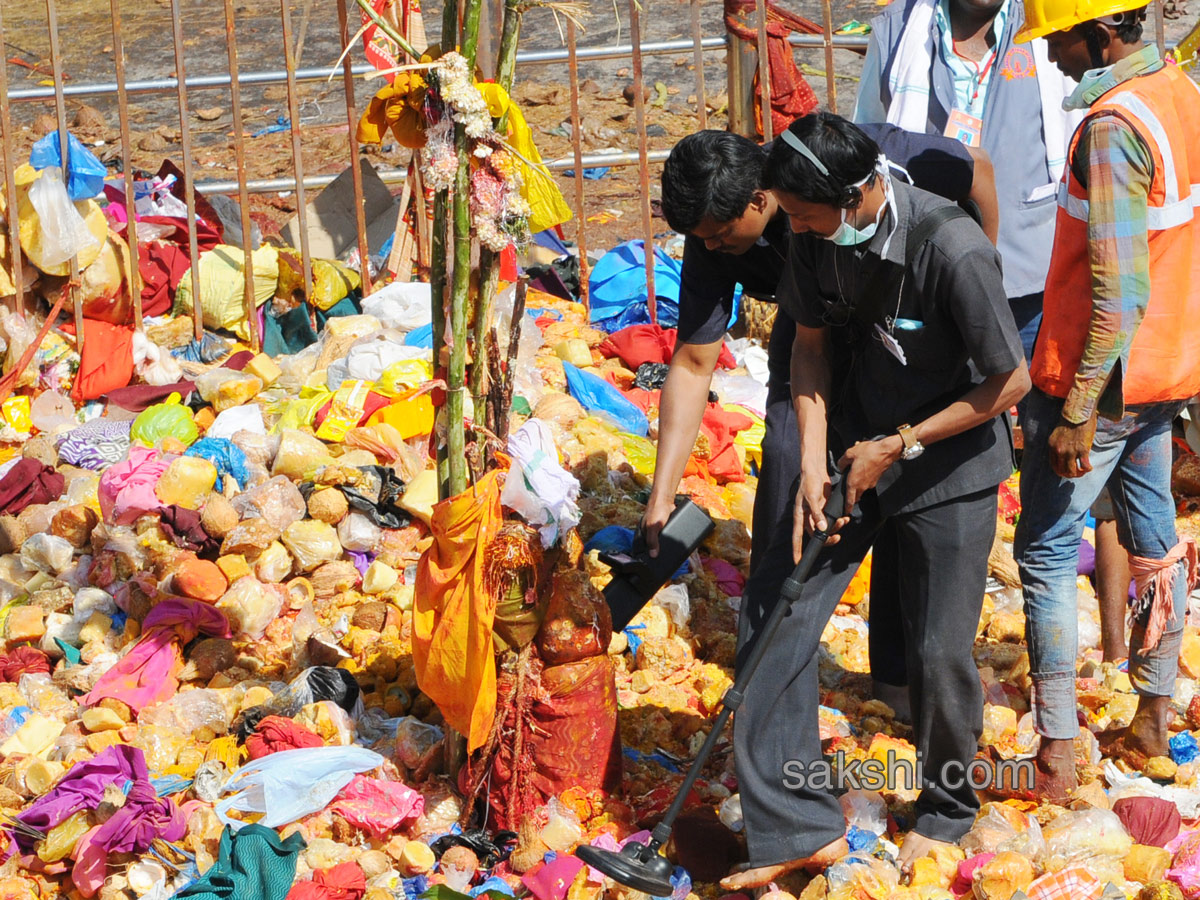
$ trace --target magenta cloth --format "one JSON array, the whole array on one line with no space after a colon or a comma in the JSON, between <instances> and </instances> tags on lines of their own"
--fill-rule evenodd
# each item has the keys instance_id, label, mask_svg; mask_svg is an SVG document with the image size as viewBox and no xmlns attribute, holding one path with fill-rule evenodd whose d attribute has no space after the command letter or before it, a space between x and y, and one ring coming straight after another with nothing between
<instances>
[{"instance_id":1,"label":"magenta cloth","mask_svg":"<svg viewBox=\"0 0 1200 900\"><path fill-rule=\"evenodd\" d=\"M745 578L739 570L727 561L718 558L708 557L702 557L702 566L715 578L721 590L728 595L736 597L742 595L745 584Z\"/></svg>"},{"instance_id":2,"label":"magenta cloth","mask_svg":"<svg viewBox=\"0 0 1200 900\"><path fill-rule=\"evenodd\" d=\"M155 487L172 460L159 455L156 451L135 444L130 447L127 459L110 467L101 475L98 488L98 497L104 521L131 526L144 513L161 511L164 507L155 492Z\"/></svg>"},{"instance_id":3,"label":"magenta cloth","mask_svg":"<svg viewBox=\"0 0 1200 900\"><path fill-rule=\"evenodd\" d=\"M379 839L396 829L407 820L419 817L424 811L424 799L421 793L401 783L376 779L358 773L337 796L330 807L331 812L340 815L355 827L368 831Z\"/></svg>"},{"instance_id":4,"label":"magenta cloth","mask_svg":"<svg viewBox=\"0 0 1200 900\"><path fill-rule=\"evenodd\" d=\"M72 879L83 897L91 897L101 888L108 873L108 854L113 853L139 853L147 851L154 840L160 838L172 842L181 839L186 833L186 823L182 812L170 798L159 798L149 780L135 780L126 797L125 805L104 823L84 836L72 852L76 862L72 872Z\"/></svg>"},{"instance_id":5,"label":"magenta cloth","mask_svg":"<svg viewBox=\"0 0 1200 900\"><path fill-rule=\"evenodd\" d=\"M522 876L522 884L539 900L564 900L570 887L578 873L585 866L582 861L572 855L558 855L555 859Z\"/></svg>"},{"instance_id":6,"label":"magenta cloth","mask_svg":"<svg viewBox=\"0 0 1200 900\"><path fill-rule=\"evenodd\" d=\"M149 779L148 770L142 750L127 744L118 744L106 748L90 759L76 763L52 789L17 816L18 821L44 832L54 827L81 809L90 809L100 804L106 785ZM23 852L31 852L35 842L18 830L13 836Z\"/></svg>"},{"instance_id":7,"label":"magenta cloth","mask_svg":"<svg viewBox=\"0 0 1200 900\"><path fill-rule=\"evenodd\" d=\"M91 706L106 698L119 699L136 712L155 703L164 701L175 695L179 684L177 676L183 664L182 647L196 638L200 633L225 638L233 636L228 621L221 611L209 605L193 600L178 598L163 601L152 609L142 624L142 635L134 647L100 678L90 692L79 698L80 705Z\"/></svg>"},{"instance_id":8,"label":"magenta cloth","mask_svg":"<svg viewBox=\"0 0 1200 900\"><path fill-rule=\"evenodd\" d=\"M959 862L957 868L957 876L951 886L951 890L956 896L963 895L970 896L973 890L973 879L975 871L993 859L996 854L988 852L975 855Z\"/></svg>"},{"instance_id":9,"label":"magenta cloth","mask_svg":"<svg viewBox=\"0 0 1200 900\"><path fill-rule=\"evenodd\" d=\"M61 497L64 489L65 477L54 469L33 458L21 458L0 480L0 513L16 515L31 504L44 504L53 502Z\"/></svg>"}]
</instances>

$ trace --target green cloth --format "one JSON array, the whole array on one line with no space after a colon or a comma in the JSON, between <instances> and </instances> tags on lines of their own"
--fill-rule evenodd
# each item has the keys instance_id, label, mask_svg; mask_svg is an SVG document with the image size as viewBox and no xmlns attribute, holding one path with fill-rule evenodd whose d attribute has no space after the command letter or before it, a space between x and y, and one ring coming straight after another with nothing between
<instances>
[{"instance_id":1,"label":"green cloth","mask_svg":"<svg viewBox=\"0 0 1200 900\"><path fill-rule=\"evenodd\" d=\"M294 881L298 854L307 847L300 833L294 833L283 841L273 829L251 824L235 832L227 825L220 839L218 860L199 879L176 894L176 898L192 898L202 900L284 900Z\"/></svg>"},{"instance_id":2,"label":"green cloth","mask_svg":"<svg viewBox=\"0 0 1200 900\"><path fill-rule=\"evenodd\" d=\"M263 352L272 357L297 353L317 341L318 337L310 321L307 306L301 305L277 317L269 313L264 318Z\"/></svg>"}]
</instances>

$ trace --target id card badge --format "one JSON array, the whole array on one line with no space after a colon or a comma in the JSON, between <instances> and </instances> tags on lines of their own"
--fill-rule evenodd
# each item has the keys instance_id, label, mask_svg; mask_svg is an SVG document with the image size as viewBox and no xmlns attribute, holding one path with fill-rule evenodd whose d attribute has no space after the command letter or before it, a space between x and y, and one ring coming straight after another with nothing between
<instances>
[{"instance_id":1,"label":"id card badge","mask_svg":"<svg viewBox=\"0 0 1200 900\"><path fill-rule=\"evenodd\" d=\"M981 139L983 123L981 119L959 110L953 110L950 115L943 135L957 140L969 147L977 147L981 145Z\"/></svg>"},{"instance_id":2,"label":"id card badge","mask_svg":"<svg viewBox=\"0 0 1200 900\"><path fill-rule=\"evenodd\" d=\"M878 324L876 324L875 328L877 335L889 353L895 357L902 365L907 366L906 356L902 347L896 339Z\"/></svg>"}]
</instances>

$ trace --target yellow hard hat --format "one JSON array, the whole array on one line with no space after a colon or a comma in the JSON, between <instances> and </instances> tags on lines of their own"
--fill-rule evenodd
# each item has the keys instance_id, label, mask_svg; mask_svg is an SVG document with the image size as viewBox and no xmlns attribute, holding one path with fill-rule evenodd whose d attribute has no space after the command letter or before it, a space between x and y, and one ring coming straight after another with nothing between
<instances>
[{"instance_id":1,"label":"yellow hard hat","mask_svg":"<svg viewBox=\"0 0 1200 900\"><path fill-rule=\"evenodd\" d=\"M1024 0L1025 10L1025 23L1013 40L1019 44L1051 33L1068 30L1081 23L1145 8L1149 0Z\"/></svg>"}]
</instances>

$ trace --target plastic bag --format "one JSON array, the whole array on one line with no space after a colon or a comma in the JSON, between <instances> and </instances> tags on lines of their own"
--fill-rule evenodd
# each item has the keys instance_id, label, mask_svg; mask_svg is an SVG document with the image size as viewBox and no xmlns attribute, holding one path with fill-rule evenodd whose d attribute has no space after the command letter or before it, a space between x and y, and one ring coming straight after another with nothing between
<instances>
[{"instance_id":1,"label":"plastic bag","mask_svg":"<svg viewBox=\"0 0 1200 900\"><path fill-rule=\"evenodd\" d=\"M350 746L309 748L274 753L241 767L223 787L223 792L232 794L217 803L214 810L220 820L236 832L244 823L228 817L231 810L264 814L256 823L269 828L277 828L324 809L351 780L355 774L373 769L383 764L384 757L364 748Z\"/></svg>"},{"instance_id":2,"label":"plastic bag","mask_svg":"<svg viewBox=\"0 0 1200 900\"><path fill-rule=\"evenodd\" d=\"M261 583L252 576L247 575L235 580L228 590L214 605L225 614L234 632L256 640L262 638L268 626L279 616L286 599L286 591L277 585Z\"/></svg>"},{"instance_id":3,"label":"plastic bag","mask_svg":"<svg viewBox=\"0 0 1200 900\"><path fill-rule=\"evenodd\" d=\"M862 897L879 898L890 897L892 891L899 887L899 872L892 863L879 859L850 856L838 861L826 871L825 875L829 890L827 900L855 900Z\"/></svg>"},{"instance_id":4,"label":"plastic bag","mask_svg":"<svg viewBox=\"0 0 1200 900\"><path fill-rule=\"evenodd\" d=\"M221 411L206 431L205 437L230 439L237 443L235 437L239 431L255 435L267 435L261 408L254 403L243 406L235 407ZM264 463L270 463L267 458Z\"/></svg>"},{"instance_id":5,"label":"plastic bag","mask_svg":"<svg viewBox=\"0 0 1200 900\"><path fill-rule=\"evenodd\" d=\"M223 490L225 476L231 476L240 490L249 482L249 470L245 453L231 441L226 439L206 436L195 443L185 453L185 457L197 457L208 460L216 467L218 474L214 489L219 492Z\"/></svg>"},{"instance_id":6,"label":"plastic bag","mask_svg":"<svg viewBox=\"0 0 1200 900\"><path fill-rule=\"evenodd\" d=\"M382 538L383 533L382 529L363 514L355 511L348 514L337 526L337 534L343 548L349 551L362 553L373 552L377 547Z\"/></svg>"},{"instance_id":7,"label":"plastic bag","mask_svg":"<svg viewBox=\"0 0 1200 900\"><path fill-rule=\"evenodd\" d=\"M306 516L307 507L303 496L293 482L283 475L277 475L269 480L234 497L230 503L243 519L260 517L264 519L281 533L294 523L298 522Z\"/></svg>"},{"instance_id":8,"label":"plastic bag","mask_svg":"<svg viewBox=\"0 0 1200 900\"><path fill-rule=\"evenodd\" d=\"M970 855L989 852L994 853L1009 851L1017 852L1030 858L1038 858L1045 850L1045 843L1040 826L1034 817L1003 803L987 803L981 809L972 828L960 841L959 846Z\"/></svg>"},{"instance_id":9,"label":"plastic bag","mask_svg":"<svg viewBox=\"0 0 1200 900\"><path fill-rule=\"evenodd\" d=\"M20 556L22 563L31 568L56 574L64 571L71 565L73 550L71 543L64 538L45 533L32 534L22 543Z\"/></svg>"},{"instance_id":10,"label":"plastic bag","mask_svg":"<svg viewBox=\"0 0 1200 900\"><path fill-rule=\"evenodd\" d=\"M649 426L645 413L621 394L619 390L601 378L564 362L563 367L571 396L578 400L588 411L604 417L613 422L620 430L644 437L648 434Z\"/></svg>"},{"instance_id":11,"label":"plastic bag","mask_svg":"<svg viewBox=\"0 0 1200 900\"><path fill-rule=\"evenodd\" d=\"M55 165L43 170L40 176L29 187L29 201L37 214L40 231L40 253L31 254L31 259L39 268L60 266L89 248L94 248L98 256L101 244L73 204L61 177L61 170Z\"/></svg>"},{"instance_id":12,"label":"plastic bag","mask_svg":"<svg viewBox=\"0 0 1200 900\"><path fill-rule=\"evenodd\" d=\"M651 602L665 609L669 614L674 624L678 628L687 626L690 618L690 602L687 588L680 584L670 584L658 591L653 597Z\"/></svg>"},{"instance_id":13,"label":"plastic bag","mask_svg":"<svg viewBox=\"0 0 1200 900\"><path fill-rule=\"evenodd\" d=\"M513 461L501 495L501 503L519 514L528 524L538 527L543 548L551 547L562 533L578 525L581 518L577 502L580 490L579 481L559 464L558 452L547 425L539 419L530 419L509 437L507 447Z\"/></svg>"},{"instance_id":14,"label":"plastic bag","mask_svg":"<svg viewBox=\"0 0 1200 900\"><path fill-rule=\"evenodd\" d=\"M180 693L166 701L143 710L138 715L138 725L152 725L177 730L185 735L191 735L200 728L207 728L215 734L224 734L228 729L230 717L220 691L204 688Z\"/></svg>"},{"instance_id":15,"label":"plastic bag","mask_svg":"<svg viewBox=\"0 0 1200 900\"><path fill-rule=\"evenodd\" d=\"M201 302L203 321L205 328L230 330L244 340L250 339L243 300L245 284L244 270L245 258L243 249L226 245L218 245L212 249L201 254L197 279ZM263 245L251 254L255 307L261 306L275 294L279 269L279 252L272 245ZM173 312L191 315L193 311L192 288L192 274L190 269L183 275L176 292Z\"/></svg>"},{"instance_id":16,"label":"plastic bag","mask_svg":"<svg viewBox=\"0 0 1200 900\"><path fill-rule=\"evenodd\" d=\"M615 246L592 267L589 279L590 321L596 326L612 333L630 325L649 323L644 244L640 239ZM675 327L678 321L678 306L682 267L680 262L672 259L661 248L655 247L655 285L658 324L665 328Z\"/></svg>"},{"instance_id":17,"label":"plastic bag","mask_svg":"<svg viewBox=\"0 0 1200 900\"><path fill-rule=\"evenodd\" d=\"M212 404L217 412L244 405L260 393L263 387L263 381L255 375L224 368L217 368L204 373L195 380L197 389L205 401Z\"/></svg>"},{"instance_id":18,"label":"plastic bag","mask_svg":"<svg viewBox=\"0 0 1200 900\"><path fill-rule=\"evenodd\" d=\"M877 835L885 834L887 826L887 803L879 792L860 789L852 789L838 798L848 825Z\"/></svg>"},{"instance_id":19,"label":"plastic bag","mask_svg":"<svg viewBox=\"0 0 1200 900\"><path fill-rule=\"evenodd\" d=\"M107 170L104 164L72 134L68 133L68 175L67 192L71 201L75 202L94 198L103 191ZM31 146L29 162L33 168L41 170L53 167L61 173L62 167L61 147L58 132L51 132Z\"/></svg>"},{"instance_id":20,"label":"plastic bag","mask_svg":"<svg viewBox=\"0 0 1200 900\"><path fill-rule=\"evenodd\" d=\"M152 342L141 332L135 331L133 335L133 359L136 372L147 384L159 386L173 384L182 379L182 370L175 358L160 346Z\"/></svg>"},{"instance_id":21,"label":"plastic bag","mask_svg":"<svg viewBox=\"0 0 1200 900\"><path fill-rule=\"evenodd\" d=\"M443 737L443 731L439 727L425 723L413 716L406 716L400 720L396 727L395 740L396 749L395 754L397 760L410 770L417 769L421 763L422 759L429 751L440 743Z\"/></svg>"},{"instance_id":22,"label":"plastic bag","mask_svg":"<svg viewBox=\"0 0 1200 900\"><path fill-rule=\"evenodd\" d=\"M189 409L182 405L180 394L172 393L163 403L152 405L139 414L135 420L130 432L131 438L149 446L155 446L166 437L174 438L186 446L196 441L199 432Z\"/></svg>"},{"instance_id":23,"label":"plastic bag","mask_svg":"<svg viewBox=\"0 0 1200 900\"><path fill-rule=\"evenodd\" d=\"M292 555L300 571L309 572L325 562L338 559L342 553L342 548L335 529L327 523L315 520L304 520L293 523L282 534L282 541Z\"/></svg>"},{"instance_id":24,"label":"plastic bag","mask_svg":"<svg viewBox=\"0 0 1200 900\"><path fill-rule=\"evenodd\" d=\"M431 322L431 286L424 282L391 282L362 300L363 314L375 316L384 327L408 332Z\"/></svg>"},{"instance_id":25,"label":"plastic bag","mask_svg":"<svg viewBox=\"0 0 1200 900\"><path fill-rule=\"evenodd\" d=\"M1073 864L1083 864L1103 881L1121 881L1123 877L1122 861L1133 845L1133 841L1115 813L1105 809L1089 808L1081 810L1064 812L1042 829L1047 848L1039 861L1047 871L1057 871Z\"/></svg>"}]
</instances>

